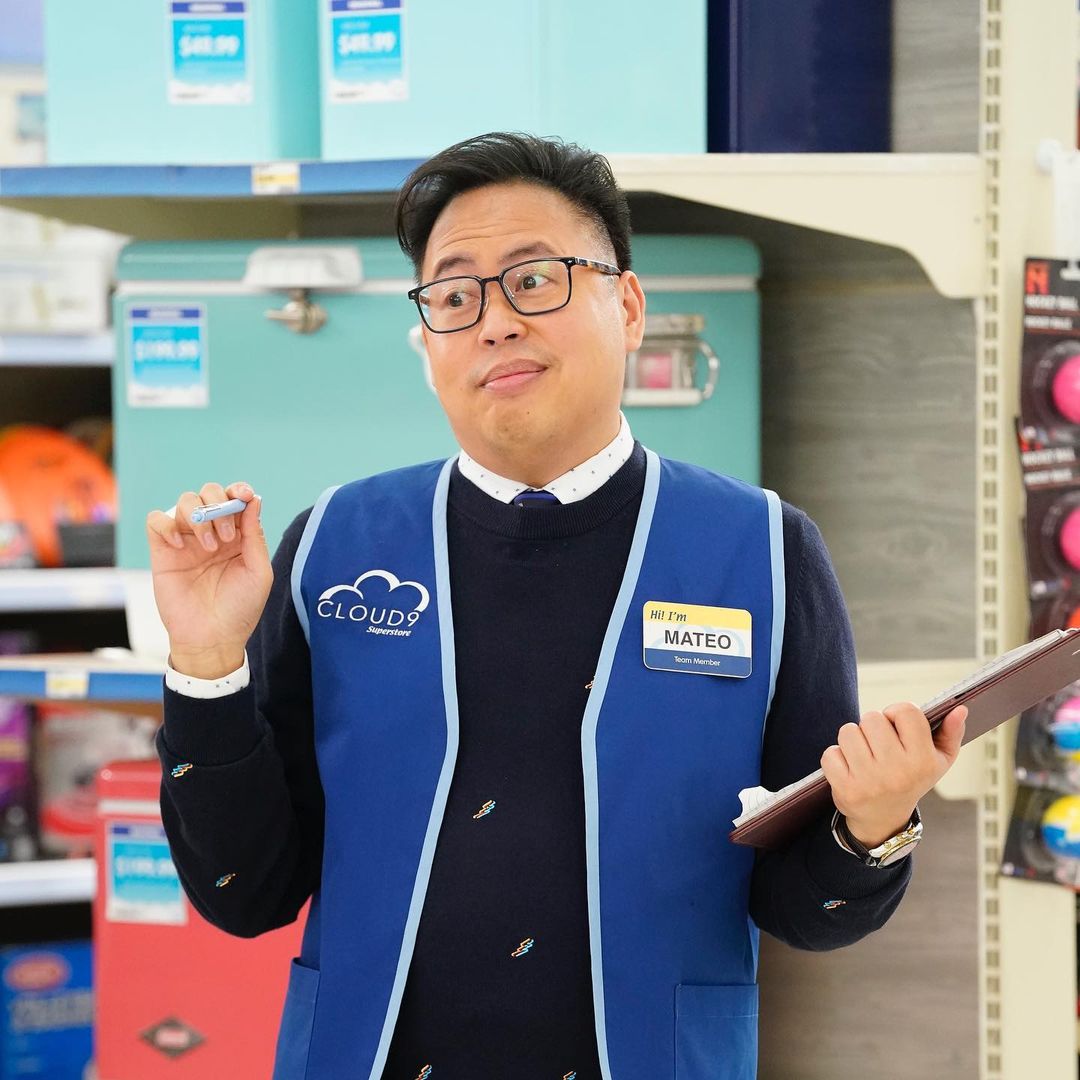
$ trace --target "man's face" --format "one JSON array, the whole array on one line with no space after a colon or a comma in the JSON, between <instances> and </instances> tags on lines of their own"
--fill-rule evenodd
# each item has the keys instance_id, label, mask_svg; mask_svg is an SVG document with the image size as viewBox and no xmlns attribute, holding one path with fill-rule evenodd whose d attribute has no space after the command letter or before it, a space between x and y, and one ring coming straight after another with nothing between
<instances>
[{"instance_id":1,"label":"man's face","mask_svg":"<svg viewBox=\"0 0 1080 1080\"><path fill-rule=\"evenodd\" d=\"M496 282L488 283L486 308L478 325L448 334L423 330L435 388L459 443L473 457L497 471L499 466L543 456L555 463L566 457L584 460L615 436L627 354L641 344L645 298L632 271L615 278L586 267L573 267L571 302L557 311L531 316L516 312ZM553 190L523 181L474 189L454 198L439 215L427 243L421 275L422 283L457 274L485 277L535 256L577 256L611 263L613 253L570 201Z\"/></svg>"}]
</instances>

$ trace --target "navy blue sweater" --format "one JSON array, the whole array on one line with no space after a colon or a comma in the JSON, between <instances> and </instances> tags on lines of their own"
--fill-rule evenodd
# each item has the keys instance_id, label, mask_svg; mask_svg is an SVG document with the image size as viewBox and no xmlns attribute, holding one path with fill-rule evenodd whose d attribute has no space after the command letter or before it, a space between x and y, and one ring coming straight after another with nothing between
<instances>
[{"instance_id":1,"label":"navy blue sweater","mask_svg":"<svg viewBox=\"0 0 1080 1080\"><path fill-rule=\"evenodd\" d=\"M498 503L454 470L449 491L448 530L461 739L453 779L384 1080L415 1080L426 1062L443 1078L599 1078L590 979L580 724L604 631L621 580L644 484L644 454L639 443L627 463L597 492L576 504L525 508ZM275 580L266 609L248 646L252 685L226 698L199 700L165 690L165 719L157 744L164 768L161 797L163 819L182 884L197 911L230 933L251 936L292 921L320 880L324 802L314 755L310 654L291 599L290 570L309 510L290 524L273 559ZM775 790L815 770L842 723L859 720L854 646L846 608L820 532L805 512L782 503L787 597L782 657L763 743L762 784ZM868 869L834 843L825 814L783 851L756 854L748 911L760 928L798 948L822 950L851 944L882 925L896 908L911 876L911 858L887 869ZM514 961L506 949L530 937L543 942L526 964ZM181 761L195 764L179 784L168 773ZM477 817L491 800L499 807L478 830ZM213 885L224 872L238 875L225 890Z\"/></svg>"}]
</instances>

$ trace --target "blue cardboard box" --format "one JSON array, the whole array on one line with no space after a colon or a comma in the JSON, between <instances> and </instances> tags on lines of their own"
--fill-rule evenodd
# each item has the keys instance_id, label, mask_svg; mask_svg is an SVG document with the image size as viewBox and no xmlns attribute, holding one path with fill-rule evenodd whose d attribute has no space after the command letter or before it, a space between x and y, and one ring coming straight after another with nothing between
<instances>
[{"instance_id":1,"label":"blue cardboard box","mask_svg":"<svg viewBox=\"0 0 1080 1080\"><path fill-rule=\"evenodd\" d=\"M91 941L68 941L0 949L0 1077L4 1080L35 1078L42 1080L83 1080L91 1075L94 1007L93 1003Z\"/></svg>"}]
</instances>

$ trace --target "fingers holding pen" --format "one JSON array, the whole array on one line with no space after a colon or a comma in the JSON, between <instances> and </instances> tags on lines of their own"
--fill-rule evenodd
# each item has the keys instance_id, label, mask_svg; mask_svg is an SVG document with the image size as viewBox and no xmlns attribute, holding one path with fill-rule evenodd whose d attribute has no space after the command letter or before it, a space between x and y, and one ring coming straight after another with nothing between
<instances>
[{"instance_id":1,"label":"fingers holding pen","mask_svg":"<svg viewBox=\"0 0 1080 1080\"><path fill-rule=\"evenodd\" d=\"M175 506L164 512L154 511L148 516L147 525L149 533L155 533L175 548L182 549L185 544L185 536L191 534L205 551L212 553L235 541L239 534L241 518L236 516L244 509L244 504L256 503L258 513L257 497L248 483L238 482L225 486L211 482L204 485L198 492L186 491L179 497ZM238 506L223 513L213 509L234 500L238 502ZM206 509L211 509L211 517L196 521Z\"/></svg>"}]
</instances>

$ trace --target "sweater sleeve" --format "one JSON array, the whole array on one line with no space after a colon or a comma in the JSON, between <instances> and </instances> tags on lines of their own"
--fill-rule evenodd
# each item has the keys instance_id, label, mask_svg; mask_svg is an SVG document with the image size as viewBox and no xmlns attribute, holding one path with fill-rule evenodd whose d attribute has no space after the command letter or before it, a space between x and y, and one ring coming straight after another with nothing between
<instances>
[{"instance_id":1,"label":"sweater sleeve","mask_svg":"<svg viewBox=\"0 0 1080 1080\"><path fill-rule=\"evenodd\" d=\"M292 922L318 885L321 870L324 800L314 750L310 651L291 598L291 566L310 511L305 511L289 525L272 559L274 578L267 604L247 646L251 683L236 692L213 698L190 697L164 686L164 723L157 733L156 747L163 769L160 793L162 820L180 881L193 906L208 921L229 933L248 938Z\"/></svg>"},{"instance_id":2,"label":"sweater sleeve","mask_svg":"<svg viewBox=\"0 0 1080 1080\"><path fill-rule=\"evenodd\" d=\"M850 620L828 551L817 526L804 512L784 502L782 508L787 590L785 627L780 666L764 735L761 784L774 791L820 768L822 755L844 723L859 721L856 657ZM794 947L810 950L829 950L854 943L885 924L901 900L911 876L914 855L886 868L869 868L836 844L831 829L832 806L783 849L756 852L750 892L750 913L758 927Z\"/></svg>"}]
</instances>

